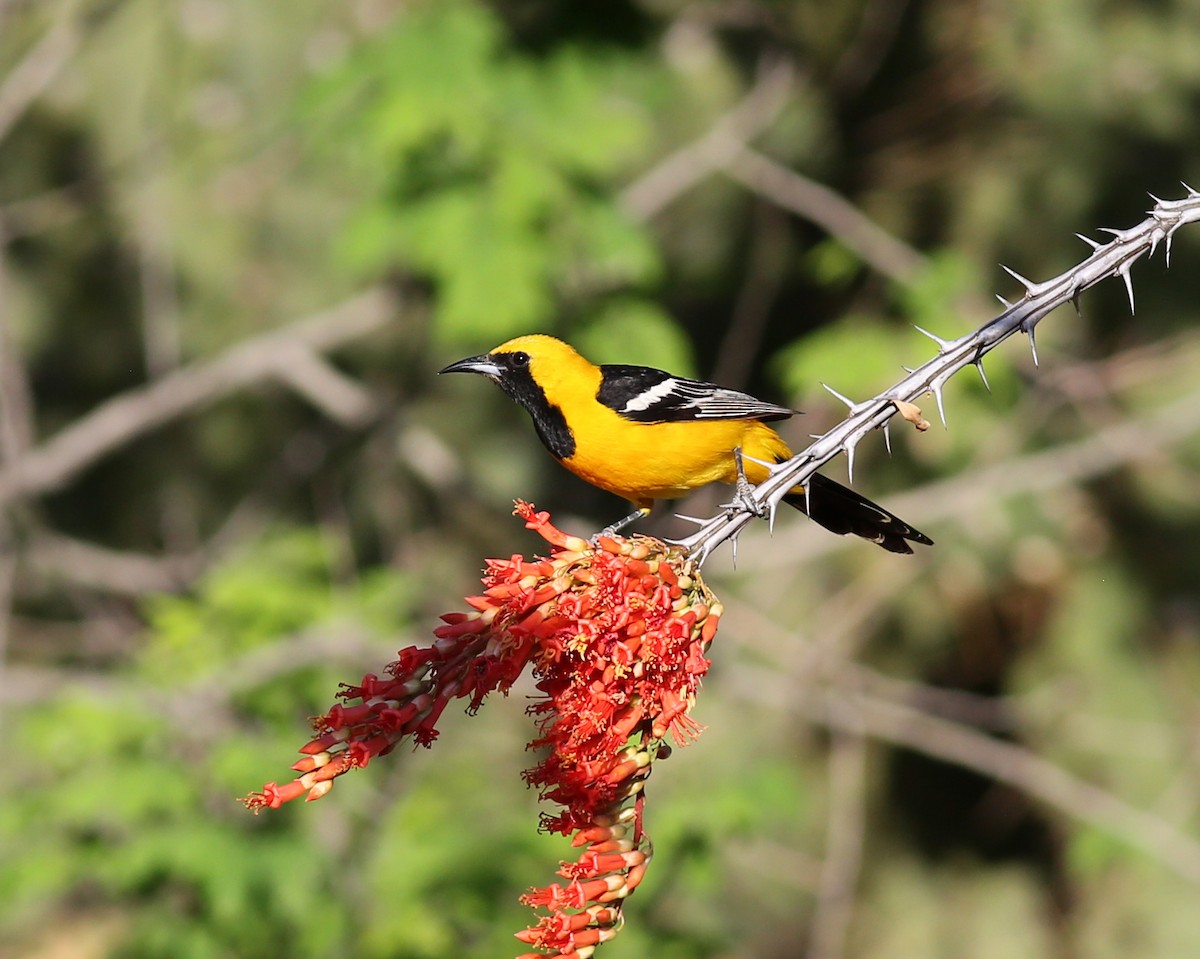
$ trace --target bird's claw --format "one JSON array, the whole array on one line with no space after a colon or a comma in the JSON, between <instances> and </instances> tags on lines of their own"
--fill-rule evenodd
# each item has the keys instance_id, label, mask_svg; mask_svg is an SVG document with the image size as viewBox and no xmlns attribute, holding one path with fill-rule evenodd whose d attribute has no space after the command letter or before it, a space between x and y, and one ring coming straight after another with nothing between
<instances>
[{"instance_id":1,"label":"bird's claw","mask_svg":"<svg viewBox=\"0 0 1200 959\"><path fill-rule=\"evenodd\" d=\"M597 547L601 538L612 538L638 520L646 517L649 513L649 509L639 508L639 509L625 517L607 526L590 537L589 542L593 548Z\"/></svg>"},{"instance_id":2,"label":"bird's claw","mask_svg":"<svg viewBox=\"0 0 1200 959\"><path fill-rule=\"evenodd\" d=\"M747 478L744 470L743 455L740 448L734 448L734 455L737 471L734 496L730 503L722 504L722 508L744 511L759 518L764 518L770 513L769 507L757 502L754 497L755 487Z\"/></svg>"}]
</instances>

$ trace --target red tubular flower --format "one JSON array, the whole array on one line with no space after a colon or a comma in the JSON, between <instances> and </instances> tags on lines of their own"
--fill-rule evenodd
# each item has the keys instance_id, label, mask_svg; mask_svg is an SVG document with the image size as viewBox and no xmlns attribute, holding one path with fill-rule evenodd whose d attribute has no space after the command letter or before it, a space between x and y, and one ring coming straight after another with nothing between
<instances>
[{"instance_id":1,"label":"red tubular flower","mask_svg":"<svg viewBox=\"0 0 1200 959\"><path fill-rule=\"evenodd\" d=\"M273 808L302 795L311 801L329 792L335 778L390 751L406 737L427 746L437 737L436 721L451 699L465 698L472 713L494 689L505 693L529 663L543 697L528 709L538 720L540 734L529 746L547 754L524 778L562 810L541 820L546 830L574 835L573 845L585 847L577 861L559 869L567 884L531 890L522 900L550 913L517 937L540 951L529 956L586 957L620 930L622 902L640 882L653 852L642 827L643 789L655 759L668 755L667 733L683 746L703 729L688 715L709 662L705 656L723 611L683 552L649 537L599 537L596 545L558 530L529 504L518 501L516 512L553 547L550 558L530 561L520 556L486 562L483 595L467 598L472 612L446 614L432 646L404 648L382 678L369 673L358 686L343 685L340 703L314 721L316 735L293 768L302 774L284 787L271 783L245 800L250 809Z\"/></svg>"}]
</instances>

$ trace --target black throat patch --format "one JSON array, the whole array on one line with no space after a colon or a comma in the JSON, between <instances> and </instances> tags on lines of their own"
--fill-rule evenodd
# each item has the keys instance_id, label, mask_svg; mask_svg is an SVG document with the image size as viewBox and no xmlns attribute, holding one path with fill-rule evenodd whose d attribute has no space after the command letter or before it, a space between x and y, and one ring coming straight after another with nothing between
<instances>
[{"instance_id":1,"label":"black throat patch","mask_svg":"<svg viewBox=\"0 0 1200 959\"><path fill-rule=\"evenodd\" d=\"M536 383L527 367L515 367L508 364L504 374L496 379L501 389L529 412L540 440L554 457L561 460L573 455L576 448L576 441L561 409L549 402L543 389Z\"/></svg>"}]
</instances>

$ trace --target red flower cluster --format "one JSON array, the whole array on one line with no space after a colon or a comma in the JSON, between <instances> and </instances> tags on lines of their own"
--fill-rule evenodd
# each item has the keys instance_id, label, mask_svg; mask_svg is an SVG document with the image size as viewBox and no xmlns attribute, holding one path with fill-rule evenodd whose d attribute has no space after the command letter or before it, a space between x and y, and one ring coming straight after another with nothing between
<instances>
[{"instance_id":1,"label":"red flower cluster","mask_svg":"<svg viewBox=\"0 0 1200 959\"><path fill-rule=\"evenodd\" d=\"M670 751L663 741L669 731L680 745L691 741L701 728L687 716L709 663L704 654L716 631L721 609L681 551L648 537L600 537L596 546L558 530L529 504L518 502L516 512L553 547L551 558L528 561L521 556L487 562L483 595L467 599L473 612L447 614L433 646L404 648L383 678L369 673L359 685L342 687L341 703L314 722L318 736L300 751L307 755L292 767L303 774L284 787L271 783L245 801L251 808L276 807L303 794L310 801L327 793L336 777L390 751L407 736L426 746L437 736L436 722L451 698L467 698L472 712L492 690L507 691L529 662L544 697L529 708L539 721L540 735L530 747L546 750L546 758L524 776L562 810L542 817L545 829L574 836L575 846L587 846L580 858L559 871L570 882L533 890L523 900L551 913L518 937L548 954L584 958L619 929L621 901L639 884L652 852L642 826L642 790L654 759Z\"/></svg>"}]
</instances>

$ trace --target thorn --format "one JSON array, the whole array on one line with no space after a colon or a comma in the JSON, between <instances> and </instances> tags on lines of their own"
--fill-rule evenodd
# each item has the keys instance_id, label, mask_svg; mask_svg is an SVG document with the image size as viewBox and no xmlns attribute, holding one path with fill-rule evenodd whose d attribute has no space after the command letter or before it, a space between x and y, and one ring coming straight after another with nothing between
<instances>
[{"instance_id":1,"label":"thorn","mask_svg":"<svg viewBox=\"0 0 1200 959\"><path fill-rule=\"evenodd\" d=\"M947 352L952 343L926 330L919 326L914 324L914 328L919 332L931 339L939 346L939 352L943 354Z\"/></svg>"},{"instance_id":2,"label":"thorn","mask_svg":"<svg viewBox=\"0 0 1200 959\"><path fill-rule=\"evenodd\" d=\"M811 518L812 514L811 507L811 494L812 484L811 481L804 483L805 508L805 513Z\"/></svg>"},{"instance_id":3,"label":"thorn","mask_svg":"<svg viewBox=\"0 0 1200 959\"><path fill-rule=\"evenodd\" d=\"M1013 303L1009 301L999 294L995 294L996 299L1007 309L1012 309Z\"/></svg>"},{"instance_id":4,"label":"thorn","mask_svg":"<svg viewBox=\"0 0 1200 959\"><path fill-rule=\"evenodd\" d=\"M885 442L885 447L888 454L890 457L892 454L891 440L890 433L890 421L883 425L882 429Z\"/></svg>"},{"instance_id":5,"label":"thorn","mask_svg":"<svg viewBox=\"0 0 1200 959\"><path fill-rule=\"evenodd\" d=\"M1147 256L1152 259L1154 252L1155 252L1160 241L1164 235L1162 229L1156 228L1150 233L1150 244Z\"/></svg>"},{"instance_id":6,"label":"thorn","mask_svg":"<svg viewBox=\"0 0 1200 959\"><path fill-rule=\"evenodd\" d=\"M738 542L740 536L740 532L733 534L730 538L732 553L732 566L736 571L737 564Z\"/></svg>"},{"instance_id":7,"label":"thorn","mask_svg":"<svg viewBox=\"0 0 1200 959\"><path fill-rule=\"evenodd\" d=\"M1074 233L1078 238L1087 244L1095 251L1099 249L1104 245L1080 233Z\"/></svg>"},{"instance_id":8,"label":"thorn","mask_svg":"<svg viewBox=\"0 0 1200 959\"><path fill-rule=\"evenodd\" d=\"M915 369L905 365L901 365L901 369L905 371L906 373L911 374L915 372Z\"/></svg>"},{"instance_id":9,"label":"thorn","mask_svg":"<svg viewBox=\"0 0 1200 959\"><path fill-rule=\"evenodd\" d=\"M675 518L700 526L705 525L708 521L708 520L688 515L686 514L677 513L673 514Z\"/></svg>"},{"instance_id":10,"label":"thorn","mask_svg":"<svg viewBox=\"0 0 1200 959\"><path fill-rule=\"evenodd\" d=\"M778 500L773 499L769 502L768 525L769 534L773 535L774 526L777 514Z\"/></svg>"},{"instance_id":11,"label":"thorn","mask_svg":"<svg viewBox=\"0 0 1200 959\"><path fill-rule=\"evenodd\" d=\"M1131 315L1135 313L1134 302L1134 292L1129 268L1130 264L1126 263L1123 267L1118 269L1118 273L1122 278L1126 287L1131 310Z\"/></svg>"},{"instance_id":12,"label":"thorn","mask_svg":"<svg viewBox=\"0 0 1200 959\"><path fill-rule=\"evenodd\" d=\"M1036 344L1033 325L1028 325L1023 330L1027 335L1029 339L1033 360L1035 367L1039 367L1039 361Z\"/></svg>"},{"instance_id":13,"label":"thorn","mask_svg":"<svg viewBox=\"0 0 1200 959\"><path fill-rule=\"evenodd\" d=\"M945 412L943 390L943 384L934 382L930 385L929 390L934 396L936 401L941 421L943 424L944 429L948 429L948 424Z\"/></svg>"},{"instance_id":14,"label":"thorn","mask_svg":"<svg viewBox=\"0 0 1200 959\"><path fill-rule=\"evenodd\" d=\"M1081 317L1080 299L1081 289L1076 288L1071 297L1071 301L1077 315Z\"/></svg>"},{"instance_id":15,"label":"thorn","mask_svg":"<svg viewBox=\"0 0 1200 959\"><path fill-rule=\"evenodd\" d=\"M838 392L827 384L822 382L821 384L829 393L843 402L849 409L854 410L856 404L851 400Z\"/></svg>"},{"instance_id":16,"label":"thorn","mask_svg":"<svg viewBox=\"0 0 1200 959\"><path fill-rule=\"evenodd\" d=\"M848 482L852 487L853 483L856 444L848 444L843 447L845 451L847 459Z\"/></svg>"},{"instance_id":17,"label":"thorn","mask_svg":"<svg viewBox=\"0 0 1200 959\"><path fill-rule=\"evenodd\" d=\"M758 459L750 456L744 452L740 454L743 460L748 461L767 468L768 470L772 470L780 464Z\"/></svg>"},{"instance_id":18,"label":"thorn","mask_svg":"<svg viewBox=\"0 0 1200 959\"><path fill-rule=\"evenodd\" d=\"M978 371L984 386L990 394L991 391L990 386L988 381L984 367L982 363L982 356L975 358L974 365Z\"/></svg>"},{"instance_id":19,"label":"thorn","mask_svg":"<svg viewBox=\"0 0 1200 959\"><path fill-rule=\"evenodd\" d=\"M1025 295L1027 297L1031 296L1039 286L1023 276L1005 265L1001 264L1001 268L1025 287L1026 292Z\"/></svg>"},{"instance_id":20,"label":"thorn","mask_svg":"<svg viewBox=\"0 0 1200 959\"><path fill-rule=\"evenodd\" d=\"M1159 198L1151 193L1147 192L1147 194L1154 202L1156 206L1160 206L1165 202Z\"/></svg>"},{"instance_id":21,"label":"thorn","mask_svg":"<svg viewBox=\"0 0 1200 959\"><path fill-rule=\"evenodd\" d=\"M1174 231L1168 231L1166 235L1165 244L1165 260L1166 266L1169 270Z\"/></svg>"},{"instance_id":22,"label":"thorn","mask_svg":"<svg viewBox=\"0 0 1200 959\"><path fill-rule=\"evenodd\" d=\"M1110 228L1100 227L1099 230L1110 234L1119 240L1124 240L1126 231Z\"/></svg>"},{"instance_id":23,"label":"thorn","mask_svg":"<svg viewBox=\"0 0 1200 959\"><path fill-rule=\"evenodd\" d=\"M1200 196L1200 191L1196 190L1185 182L1181 180L1181 185L1187 190L1190 197L1195 197Z\"/></svg>"}]
</instances>

